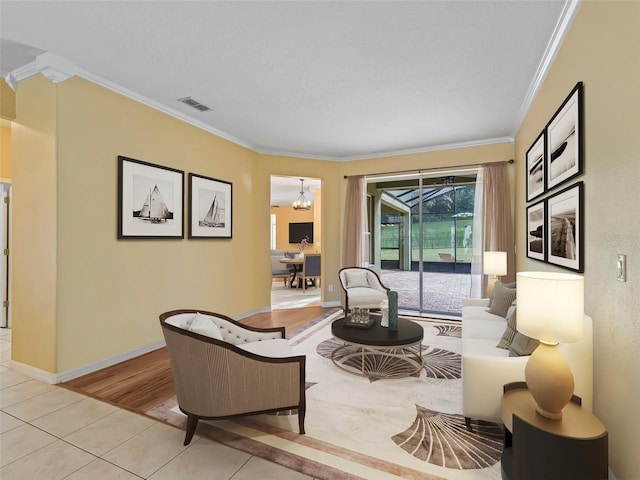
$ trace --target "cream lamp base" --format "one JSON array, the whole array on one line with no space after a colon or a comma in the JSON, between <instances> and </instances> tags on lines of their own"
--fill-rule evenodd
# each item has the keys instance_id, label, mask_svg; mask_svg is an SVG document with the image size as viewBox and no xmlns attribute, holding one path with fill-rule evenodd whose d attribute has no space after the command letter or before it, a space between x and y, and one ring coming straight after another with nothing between
<instances>
[{"instance_id":1,"label":"cream lamp base","mask_svg":"<svg viewBox=\"0 0 640 480\"><path fill-rule=\"evenodd\" d=\"M499 279L495 274L490 280L487 286L486 293L486 297L491 297L494 289L495 283L497 283Z\"/></svg>"},{"instance_id":2,"label":"cream lamp base","mask_svg":"<svg viewBox=\"0 0 640 480\"><path fill-rule=\"evenodd\" d=\"M546 418L559 421L562 417L562 410L572 397L574 389L574 379L568 364L557 348L557 344L547 344L542 341L530 357L525 368L525 378L528 388L536 403L536 412Z\"/></svg>"}]
</instances>

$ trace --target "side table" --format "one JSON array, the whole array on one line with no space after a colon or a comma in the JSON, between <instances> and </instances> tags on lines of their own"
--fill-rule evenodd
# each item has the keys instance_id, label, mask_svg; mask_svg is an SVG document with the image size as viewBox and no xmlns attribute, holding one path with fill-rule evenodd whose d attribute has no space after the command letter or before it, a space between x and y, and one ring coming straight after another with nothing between
<instances>
[{"instance_id":1,"label":"side table","mask_svg":"<svg viewBox=\"0 0 640 480\"><path fill-rule=\"evenodd\" d=\"M581 399L575 395L563 410L562 420L551 420L538 415L535 410L535 401L529 392L525 382L513 382L505 385L501 403L503 423L505 427L505 442L501 460L503 480L564 480L568 479L599 480L608 478L608 434L603 425L596 416L581 407Z\"/></svg>"}]
</instances>

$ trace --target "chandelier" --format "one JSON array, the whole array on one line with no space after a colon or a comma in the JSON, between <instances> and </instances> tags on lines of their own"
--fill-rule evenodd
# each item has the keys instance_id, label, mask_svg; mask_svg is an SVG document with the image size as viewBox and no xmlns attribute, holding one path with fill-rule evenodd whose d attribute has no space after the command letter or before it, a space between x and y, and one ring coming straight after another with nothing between
<instances>
[{"instance_id":1,"label":"chandelier","mask_svg":"<svg viewBox=\"0 0 640 480\"><path fill-rule=\"evenodd\" d=\"M311 205L311 201L307 200L304 194L304 189L303 185L304 179L300 179L301 185L299 195L296 201L294 201L292 205L294 210L310 210Z\"/></svg>"}]
</instances>

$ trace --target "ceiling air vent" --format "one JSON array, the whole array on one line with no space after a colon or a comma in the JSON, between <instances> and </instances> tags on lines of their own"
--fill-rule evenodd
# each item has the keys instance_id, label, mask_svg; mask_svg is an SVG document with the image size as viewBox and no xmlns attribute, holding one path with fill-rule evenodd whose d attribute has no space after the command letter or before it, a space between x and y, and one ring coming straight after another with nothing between
<instances>
[{"instance_id":1,"label":"ceiling air vent","mask_svg":"<svg viewBox=\"0 0 640 480\"><path fill-rule=\"evenodd\" d=\"M186 97L178 99L178 101L190 106L202 112L211 110L211 108L195 100L190 97Z\"/></svg>"}]
</instances>

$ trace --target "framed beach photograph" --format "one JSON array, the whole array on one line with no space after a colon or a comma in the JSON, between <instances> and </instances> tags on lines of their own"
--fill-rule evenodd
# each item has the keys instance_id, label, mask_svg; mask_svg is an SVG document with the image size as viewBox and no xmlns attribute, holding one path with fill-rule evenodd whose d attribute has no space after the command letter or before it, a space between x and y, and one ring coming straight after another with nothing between
<instances>
[{"instance_id":1,"label":"framed beach photograph","mask_svg":"<svg viewBox=\"0 0 640 480\"><path fill-rule=\"evenodd\" d=\"M184 194L184 171L149 163L118 155L118 239L151 238L184 238L184 206L183 202Z\"/></svg>"},{"instance_id":2,"label":"framed beach photograph","mask_svg":"<svg viewBox=\"0 0 640 480\"><path fill-rule=\"evenodd\" d=\"M582 118L583 110L583 82L578 82L546 127L547 161L546 167L547 191L562 184L583 172L583 122Z\"/></svg>"},{"instance_id":3,"label":"framed beach photograph","mask_svg":"<svg viewBox=\"0 0 640 480\"><path fill-rule=\"evenodd\" d=\"M527 166L526 187L526 201L529 202L545 192L545 151L546 147L545 136L545 131L543 131L531 146L527 152L526 157Z\"/></svg>"},{"instance_id":4,"label":"framed beach photograph","mask_svg":"<svg viewBox=\"0 0 640 480\"><path fill-rule=\"evenodd\" d=\"M544 193L545 178L544 171L546 157L545 153L546 149L545 134L544 129L530 148L527 151L527 203Z\"/></svg>"},{"instance_id":5,"label":"framed beach photograph","mask_svg":"<svg viewBox=\"0 0 640 480\"><path fill-rule=\"evenodd\" d=\"M549 232L546 239L547 257L547 262L558 266L578 272L583 272L583 261L584 257L583 248L584 243L583 232L583 209L584 187L583 182L579 182L555 194L547 199L546 224Z\"/></svg>"},{"instance_id":6,"label":"framed beach photograph","mask_svg":"<svg viewBox=\"0 0 640 480\"><path fill-rule=\"evenodd\" d=\"M527 207L527 257L542 261L546 261L545 235L546 207L546 202L544 200Z\"/></svg>"},{"instance_id":7,"label":"framed beach photograph","mask_svg":"<svg viewBox=\"0 0 640 480\"><path fill-rule=\"evenodd\" d=\"M189 173L189 227L188 234L189 238L232 238L232 183L191 173Z\"/></svg>"}]
</instances>

